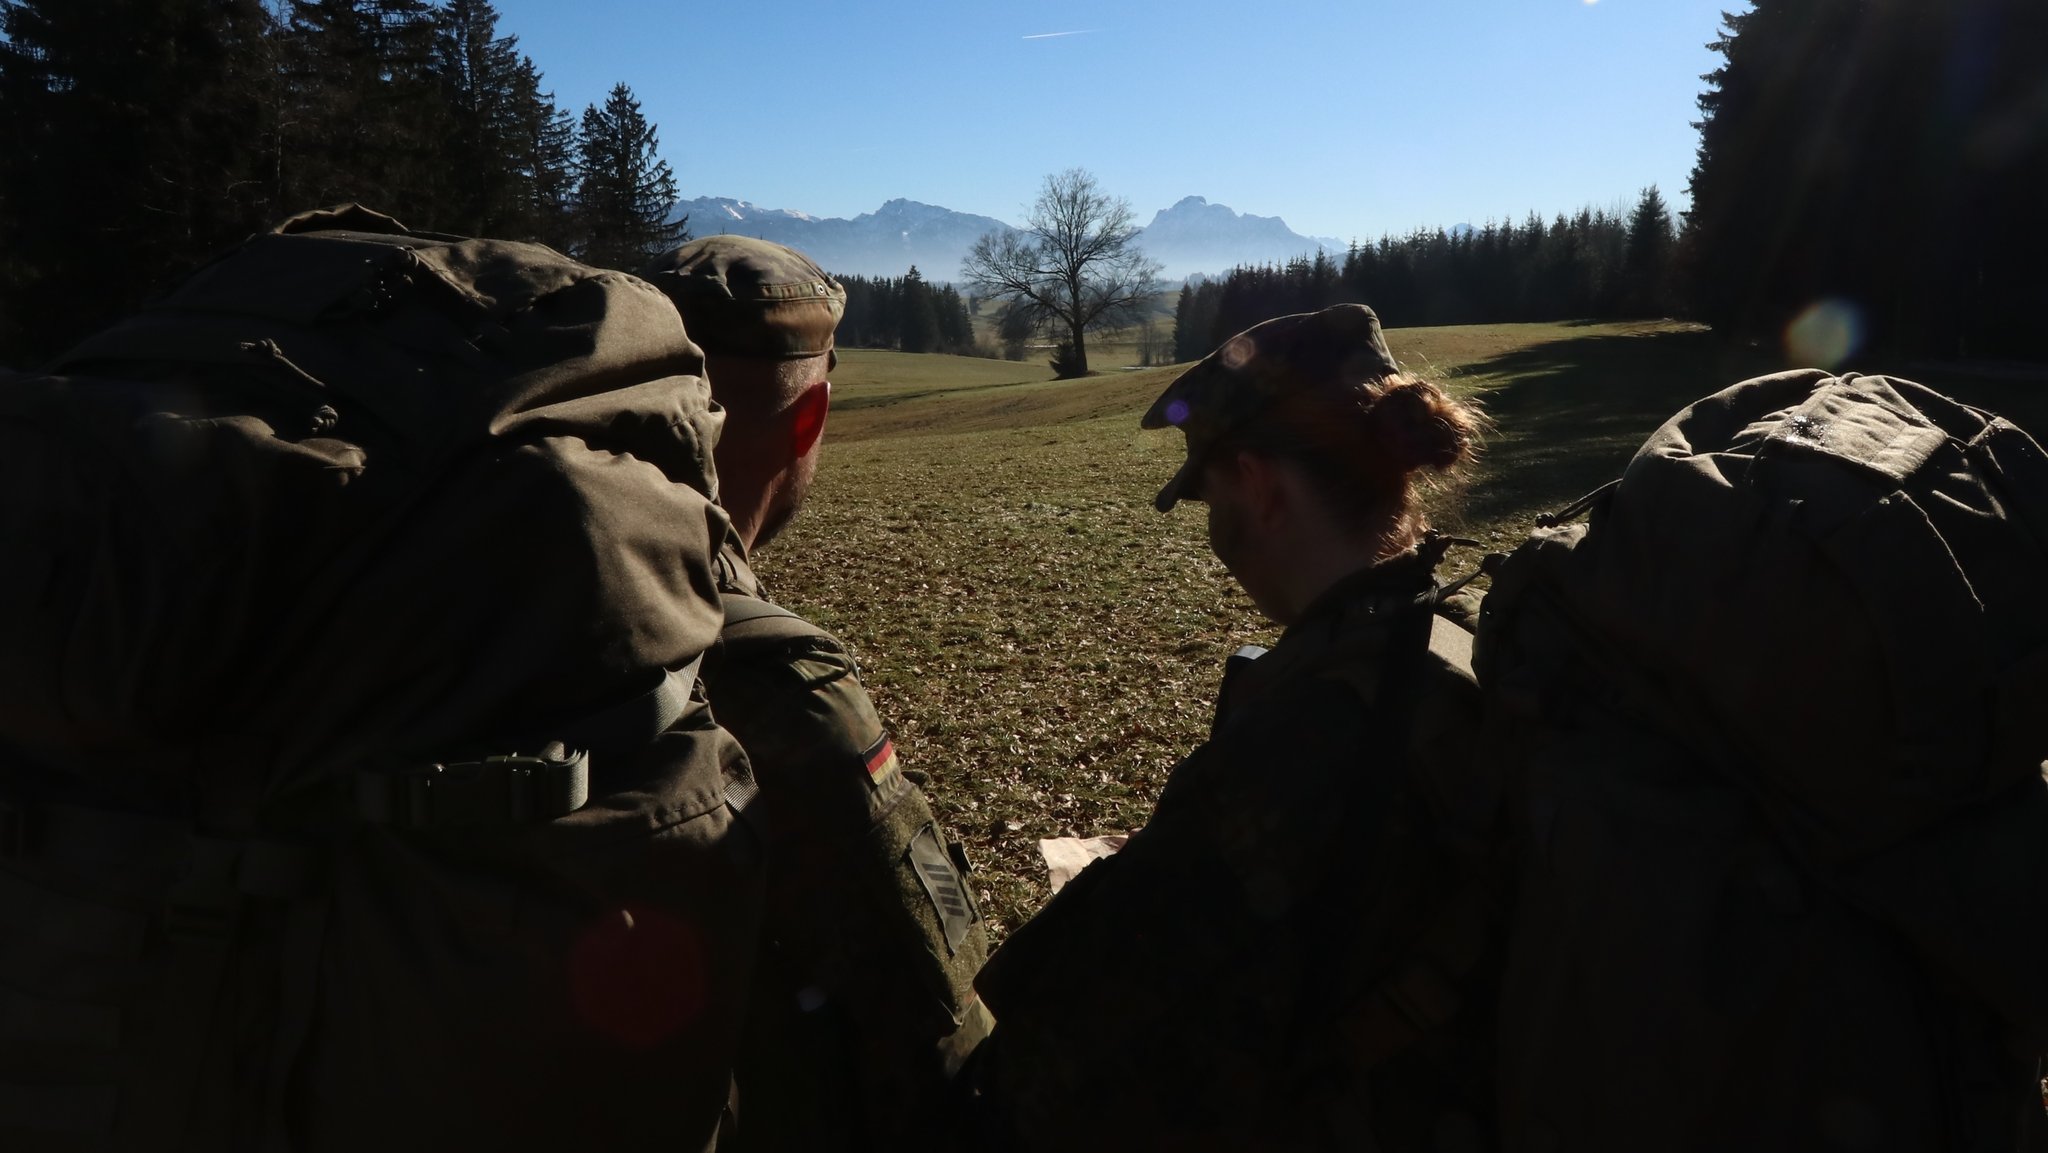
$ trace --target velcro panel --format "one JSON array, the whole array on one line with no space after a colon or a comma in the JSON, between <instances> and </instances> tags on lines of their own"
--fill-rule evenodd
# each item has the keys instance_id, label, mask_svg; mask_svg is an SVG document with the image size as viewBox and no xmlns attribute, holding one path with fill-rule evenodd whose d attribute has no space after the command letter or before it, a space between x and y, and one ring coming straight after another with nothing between
<instances>
[{"instance_id":1,"label":"velcro panel","mask_svg":"<svg viewBox=\"0 0 2048 1153\"><path fill-rule=\"evenodd\" d=\"M912 839L907 849L908 858L939 916L949 953L957 953L970 928L979 918L964 883L955 870L952 860L941 845L933 825L927 823Z\"/></svg>"},{"instance_id":2,"label":"velcro panel","mask_svg":"<svg viewBox=\"0 0 2048 1153\"><path fill-rule=\"evenodd\" d=\"M1818 452L1866 468L1902 485L1947 441L1947 433L1932 424L1883 380L1875 377L1845 377L1824 383L1804 404L1756 427L1770 426L1765 444L1758 450L1760 459L1781 448L1799 452Z\"/></svg>"}]
</instances>

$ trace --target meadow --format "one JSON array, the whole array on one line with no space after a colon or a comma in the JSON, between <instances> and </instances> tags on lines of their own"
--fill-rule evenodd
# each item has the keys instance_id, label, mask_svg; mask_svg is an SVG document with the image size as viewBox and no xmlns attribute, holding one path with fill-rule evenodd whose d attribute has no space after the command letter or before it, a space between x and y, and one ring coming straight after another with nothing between
<instances>
[{"instance_id":1,"label":"meadow","mask_svg":"<svg viewBox=\"0 0 2048 1153\"><path fill-rule=\"evenodd\" d=\"M772 595L838 633L853 651L908 769L926 774L934 809L968 848L981 905L998 937L1032 914L1048 895L1037 839L1128 832L1142 825L1171 766L1205 736L1222 659L1237 647L1276 636L1208 551L1201 505L1158 514L1151 499L1183 455L1179 433L1140 431L1137 417L1181 367L1132 370L1110 366L1081 381L1050 381L1043 359L1009 362L855 349L842 351L823 460L806 511L758 561ZM1733 347L1694 325L1647 322L1446 327L1388 332L1397 359L1483 406L1496 423L1481 463L1459 488L1431 496L1433 521L1490 549L1510 548L1542 514L1613 478L1645 435L1678 408L1728 383L1783 366L1772 349ZM1922 366L1863 363L1858 368L1912 377L2007 414L2029 429L2048 428L2048 377L2022 370L1981 378ZM1446 573L1476 568L1482 548L1453 551Z\"/></svg>"}]
</instances>

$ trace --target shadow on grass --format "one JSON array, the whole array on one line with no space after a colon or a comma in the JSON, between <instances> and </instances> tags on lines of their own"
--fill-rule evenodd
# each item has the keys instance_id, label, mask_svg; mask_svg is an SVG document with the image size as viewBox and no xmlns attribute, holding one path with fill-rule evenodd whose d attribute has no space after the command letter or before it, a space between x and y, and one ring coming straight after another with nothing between
<instances>
[{"instance_id":1,"label":"shadow on grass","mask_svg":"<svg viewBox=\"0 0 2048 1153\"><path fill-rule=\"evenodd\" d=\"M1463 520L1473 526L1522 525L1539 513L1556 509L1616 477L1646 436L1680 408L1730 383L1780 367L1765 353L1728 344L1703 330L1579 337L1521 349L1467 367L1460 377L1480 385L1479 399L1496 428L1486 441L1483 462L1463 498Z\"/></svg>"},{"instance_id":2,"label":"shadow on grass","mask_svg":"<svg viewBox=\"0 0 2048 1153\"><path fill-rule=\"evenodd\" d=\"M1737 346L1700 330L1579 337L1520 349L1467 367L1460 377L1479 386L1478 396L1495 425L1480 468L1463 495L1461 520L1469 527L1525 526L1538 513L1555 510L1615 478L1645 438L1677 410L1734 382L1787 367L1775 349ZM1867 358L1851 367L1860 372L1887 373L1926 384L1967 403L1999 413L2028 430L2048 429L2048 368L1991 379L1925 365L1890 365Z\"/></svg>"}]
</instances>

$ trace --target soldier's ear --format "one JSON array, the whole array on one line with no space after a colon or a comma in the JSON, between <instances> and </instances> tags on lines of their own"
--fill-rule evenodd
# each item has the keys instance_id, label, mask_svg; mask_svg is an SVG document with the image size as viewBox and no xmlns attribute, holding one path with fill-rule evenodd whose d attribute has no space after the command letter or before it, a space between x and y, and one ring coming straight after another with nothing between
<instances>
[{"instance_id":1,"label":"soldier's ear","mask_svg":"<svg viewBox=\"0 0 2048 1153\"><path fill-rule=\"evenodd\" d=\"M822 438L829 406L830 382L826 380L811 386L800 396L790 410L791 448L792 458L799 459L811 452Z\"/></svg>"}]
</instances>

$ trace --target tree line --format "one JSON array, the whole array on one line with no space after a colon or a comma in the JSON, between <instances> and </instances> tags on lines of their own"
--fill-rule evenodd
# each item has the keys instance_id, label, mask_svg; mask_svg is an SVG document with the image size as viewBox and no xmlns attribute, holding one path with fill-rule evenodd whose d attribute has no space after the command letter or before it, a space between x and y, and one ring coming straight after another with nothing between
<instances>
[{"instance_id":1,"label":"tree line","mask_svg":"<svg viewBox=\"0 0 2048 1153\"><path fill-rule=\"evenodd\" d=\"M533 60L497 29L498 13L484 0L0 0L0 357L15 362L47 354L159 294L208 256L295 211L353 200L421 229L541 241L593 263L627 268L683 239L686 225L666 219L677 197L673 173L658 155L658 134L624 83L578 117L558 105Z\"/></svg>"},{"instance_id":2,"label":"tree line","mask_svg":"<svg viewBox=\"0 0 2048 1153\"><path fill-rule=\"evenodd\" d=\"M837 277L847 292L845 312L835 338L841 346L894 349L906 352L932 352L962 355L989 355L988 350L978 348L967 304L952 285L932 286L914 265L903 278Z\"/></svg>"},{"instance_id":3,"label":"tree line","mask_svg":"<svg viewBox=\"0 0 2048 1153\"><path fill-rule=\"evenodd\" d=\"M1235 332L1272 317L1344 303L1369 303L1388 327L1670 316L1677 294L1674 258L1677 236L1670 211L1657 187L1643 190L1632 212L1621 214L1591 207L1546 222L1531 212L1520 225L1490 222L1477 229L1428 230L1352 245L1340 260L1321 252L1279 264L1236 267L1222 277L1188 284L1177 303L1173 338L1175 360L1198 359Z\"/></svg>"},{"instance_id":4,"label":"tree line","mask_svg":"<svg viewBox=\"0 0 2048 1153\"><path fill-rule=\"evenodd\" d=\"M1701 319L1729 339L1780 342L1804 316L1824 307L1854 334L1839 351L1847 357L1869 348L1902 357L2041 359L2040 318L2048 312L2048 234L2030 224L2048 200L2048 4L2028 0L1754 0L1748 12L1727 14L1711 49L1722 57L1698 100L1700 140L1688 187L1692 202L1673 245L1669 214L1653 187L1627 216L1596 211L1457 233L1427 230L1277 266L1240 268L1183 292L1174 333L1177 359L1202 356L1226 336L1269 317L1343 301L1369 302L1390 326L1678 315Z\"/></svg>"},{"instance_id":5,"label":"tree line","mask_svg":"<svg viewBox=\"0 0 2048 1153\"><path fill-rule=\"evenodd\" d=\"M1699 101L1702 122L1683 257L1694 310L1717 329L1738 337L1769 337L1818 301L1835 300L1854 310L1871 341L1898 352L1943 357L2041 357L2041 315L2048 306L2048 233L2031 225L2048 201L2048 4L2028 0L1755 0L1750 11L1725 15L1722 35L1710 46L1723 57Z\"/></svg>"}]
</instances>

